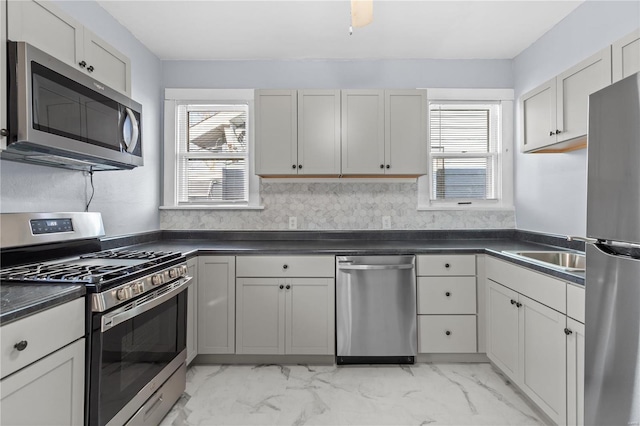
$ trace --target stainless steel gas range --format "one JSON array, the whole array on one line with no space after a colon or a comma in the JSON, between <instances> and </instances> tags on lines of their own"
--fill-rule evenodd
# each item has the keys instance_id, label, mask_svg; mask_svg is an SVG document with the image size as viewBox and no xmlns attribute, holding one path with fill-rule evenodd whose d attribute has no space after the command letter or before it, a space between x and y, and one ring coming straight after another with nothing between
<instances>
[{"instance_id":1,"label":"stainless steel gas range","mask_svg":"<svg viewBox=\"0 0 640 426\"><path fill-rule=\"evenodd\" d=\"M11 213L0 216L2 267L0 277L2 284L39 285L51 283L84 284L87 292L85 423L91 425L158 424L185 390L187 289L191 279L187 274L186 258L180 253L121 250L100 251L99 237L104 235L102 220L99 213Z\"/></svg>"}]
</instances>

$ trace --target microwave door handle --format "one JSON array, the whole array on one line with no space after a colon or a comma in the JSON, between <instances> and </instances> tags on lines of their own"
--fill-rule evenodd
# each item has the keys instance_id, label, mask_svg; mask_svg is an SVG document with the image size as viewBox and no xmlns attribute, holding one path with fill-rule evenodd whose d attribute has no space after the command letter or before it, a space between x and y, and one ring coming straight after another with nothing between
<instances>
[{"instance_id":1,"label":"microwave door handle","mask_svg":"<svg viewBox=\"0 0 640 426\"><path fill-rule=\"evenodd\" d=\"M129 107L125 109L127 116L131 120L132 131L130 136L131 140L130 144L125 143L126 149L127 152L132 153L135 149L137 145L138 141L139 131L139 124L133 112ZM126 143L127 136L125 133L125 128L123 125L123 137Z\"/></svg>"}]
</instances>

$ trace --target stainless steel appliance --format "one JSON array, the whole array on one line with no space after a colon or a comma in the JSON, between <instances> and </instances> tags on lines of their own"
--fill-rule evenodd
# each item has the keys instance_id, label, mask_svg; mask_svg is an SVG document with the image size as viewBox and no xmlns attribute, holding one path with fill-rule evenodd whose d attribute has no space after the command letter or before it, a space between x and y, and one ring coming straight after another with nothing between
<instances>
[{"instance_id":1,"label":"stainless steel appliance","mask_svg":"<svg viewBox=\"0 0 640 426\"><path fill-rule=\"evenodd\" d=\"M141 129L141 105L128 98L122 94L99 83L84 73L23 42L8 42L8 134L6 146L0 146L0 158L79 170L106 170L129 169L143 165Z\"/></svg>"},{"instance_id":2,"label":"stainless steel appliance","mask_svg":"<svg viewBox=\"0 0 640 426\"><path fill-rule=\"evenodd\" d=\"M336 305L337 343L337 364L384 363L414 363L417 350L416 287L415 256L338 256L337 260Z\"/></svg>"},{"instance_id":3,"label":"stainless steel appliance","mask_svg":"<svg viewBox=\"0 0 640 426\"><path fill-rule=\"evenodd\" d=\"M586 253L585 388L585 425L640 425L640 74L635 74L589 96L587 236L594 239L594 243L587 245Z\"/></svg>"},{"instance_id":4,"label":"stainless steel appliance","mask_svg":"<svg viewBox=\"0 0 640 426\"><path fill-rule=\"evenodd\" d=\"M187 298L185 291L192 278L187 275L186 258L180 253L121 250L99 251L100 243L98 237L104 234L101 216L97 213L39 213L35 214L2 214L0 221L2 242L0 280L2 286L56 283L85 284L87 291L87 314L86 425L158 424L184 391L186 383L186 320Z\"/></svg>"}]
</instances>

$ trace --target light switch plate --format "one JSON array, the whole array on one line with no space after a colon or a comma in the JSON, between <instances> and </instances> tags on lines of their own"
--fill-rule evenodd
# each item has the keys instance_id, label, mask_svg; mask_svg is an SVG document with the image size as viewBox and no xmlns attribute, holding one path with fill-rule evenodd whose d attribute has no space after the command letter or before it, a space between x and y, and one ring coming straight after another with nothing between
<instances>
[{"instance_id":1,"label":"light switch plate","mask_svg":"<svg viewBox=\"0 0 640 426\"><path fill-rule=\"evenodd\" d=\"M290 217L289 218L289 229L290 229L294 230L297 229L297 218L294 216Z\"/></svg>"}]
</instances>

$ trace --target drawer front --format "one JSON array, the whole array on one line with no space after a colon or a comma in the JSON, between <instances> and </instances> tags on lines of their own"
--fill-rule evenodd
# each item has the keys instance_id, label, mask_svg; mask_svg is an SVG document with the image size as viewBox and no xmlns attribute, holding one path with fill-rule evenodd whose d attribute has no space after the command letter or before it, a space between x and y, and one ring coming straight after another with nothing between
<instances>
[{"instance_id":1,"label":"drawer front","mask_svg":"<svg viewBox=\"0 0 640 426\"><path fill-rule=\"evenodd\" d=\"M417 258L417 274L420 276L476 276L476 264L475 255L419 255Z\"/></svg>"},{"instance_id":2,"label":"drawer front","mask_svg":"<svg viewBox=\"0 0 640 426\"><path fill-rule=\"evenodd\" d=\"M417 282L418 310L418 314L476 314L476 277L418 277Z\"/></svg>"},{"instance_id":3,"label":"drawer front","mask_svg":"<svg viewBox=\"0 0 640 426\"><path fill-rule=\"evenodd\" d=\"M551 277L511 263L506 261L487 256L485 263L487 278L515 291L552 308L562 313L566 313L567 300L567 284L560 280Z\"/></svg>"},{"instance_id":4,"label":"drawer front","mask_svg":"<svg viewBox=\"0 0 640 426\"><path fill-rule=\"evenodd\" d=\"M472 315L418 315L418 347L420 353L473 353L477 352L476 316Z\"/></svg>"},{"instance_id":5,"label":"drawer front","mask_svg":"<svg viewBox=\"0 0 640 426\"><path fill-rule=\"evenodd\" d=\"M335 256L236 256L236 277L335 277Z\"/></svg>"},{"instance_id":6,"label":"drawer front","mask_svg":"<svg viewBox=\"0 0 640 426\"><path fill-rule=\"evenodd\" d=\"M571 284L567 284L567 316L571 317L577 321L584 323L585 321L585 288L576 286Z\"/></svg>"},{"instance_id":7,"label":"drawer front","mask_svg":"<svg viewBox=\"0 0 640 426\"><path fill-rule=\"evenodd\" d=\"M0 379L28 365L70 343L82 337L85 330L85 299L81 298L44 311L0 327L0 344L2 349L0 356ZM19 351L15 346L21 342L26 342L24 349Z\"/></svg>"}]
</instances>

